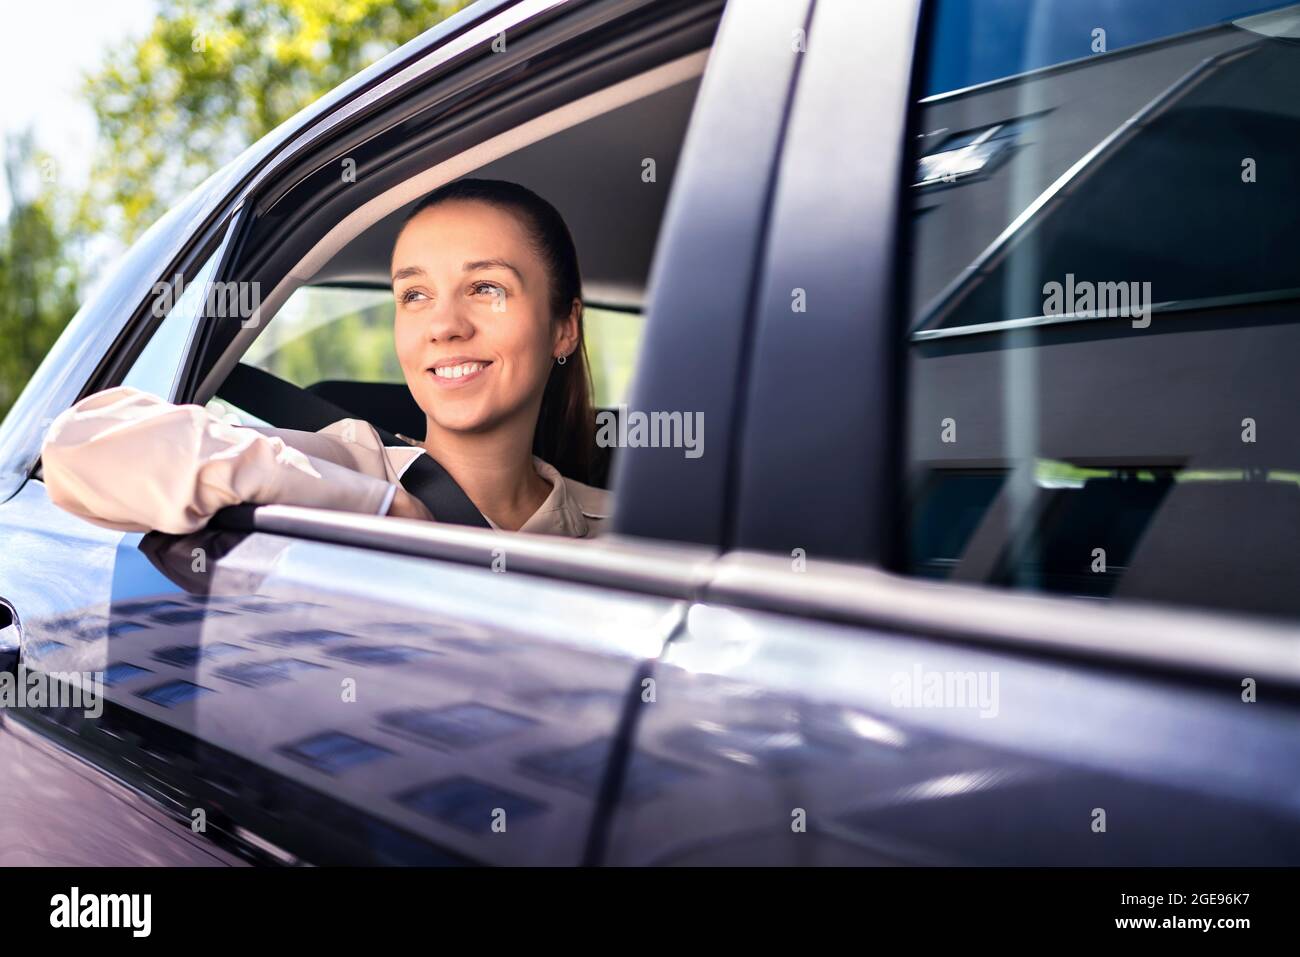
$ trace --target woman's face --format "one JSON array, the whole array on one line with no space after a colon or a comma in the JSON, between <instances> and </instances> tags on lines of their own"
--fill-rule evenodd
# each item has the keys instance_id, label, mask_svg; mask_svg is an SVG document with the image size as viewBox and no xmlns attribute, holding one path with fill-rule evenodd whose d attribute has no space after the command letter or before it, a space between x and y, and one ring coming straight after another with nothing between
<instances>
[{"instance_id":1,"label":"woman's face","mask_svg":"<svg viewBox=\"0 0 1300 957\"><path fill-rule=\"evenodd\" d=\"M512 421L525 422L529 431L535 424L544 388L556 356L572 352L577 343L577 316L554 322L549 306L549 277L516 216L481 201L451 200L424 211L406 225L395 244L392 263L393 288L396 301L395 347L408 387L433 426L456 432L484 432Z\"/></svg>"}]
</instances>

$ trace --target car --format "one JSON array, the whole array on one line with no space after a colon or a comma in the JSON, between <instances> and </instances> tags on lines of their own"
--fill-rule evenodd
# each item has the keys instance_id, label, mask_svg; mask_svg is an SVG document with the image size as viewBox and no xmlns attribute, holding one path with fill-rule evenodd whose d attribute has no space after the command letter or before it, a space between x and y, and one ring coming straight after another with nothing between
<instances>
[{"instance_id":1,"label":"car","mask_svg":"<svg viewBox=\"0 0 1300 957\"><path fill-rule=\"evenodd\" d=\"M0 864L1000 865L1267 865L1300 863L1300 644L1295 536L1300 470L1289 414L1296 401L1296 138L1297 6L1221 3L1121 14L1090 0L1067 13L1027 0L1022 33L1005 32L985 4L814 0L479 0L378 62L255 144L174 207L134 245L76 315L0 428L0 649L9 672L103 681L102 714L63 700L0 711L4 816ZM579 247L598 400L613 415L699 416L701 448L621 442L596 480L614 491L610 535L584 541L286 506L234 506L190 536L109 532L53 507L41 479L40 443L52 419L82 396L124 383L243 422L313 430L348 415L418 435L419 417L382 347L391 312L387 255L405 210L436 185L468 174L523 182L561 209ZM340 323L379 344L373 352L338 354Z\"/></svg>"}]
</instances>

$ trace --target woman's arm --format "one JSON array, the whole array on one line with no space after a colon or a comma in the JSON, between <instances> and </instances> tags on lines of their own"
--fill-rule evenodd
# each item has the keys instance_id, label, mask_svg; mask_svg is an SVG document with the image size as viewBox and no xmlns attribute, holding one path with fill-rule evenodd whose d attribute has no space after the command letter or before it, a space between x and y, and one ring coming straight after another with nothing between
<instances>
[{"instance_id":1,"label":"woman's arm","mask_svg":"<svg viewBox=\"0 0 1300 957\"><path fill-rule=\"evenodd\" d=\"M95 524L124 531L159 531L182 534L199 529L221 507L246 502L256 504L289 504L379 514L404 491L387 477L377 477L298 450L286 443L287 429L272 435L227 423L196 405L177 405L128 387L119 387L86 397L54 419L42 449L44 478L51 502ZM320 433L303 433L319 444Z\"/></svg>"}]
</instances>

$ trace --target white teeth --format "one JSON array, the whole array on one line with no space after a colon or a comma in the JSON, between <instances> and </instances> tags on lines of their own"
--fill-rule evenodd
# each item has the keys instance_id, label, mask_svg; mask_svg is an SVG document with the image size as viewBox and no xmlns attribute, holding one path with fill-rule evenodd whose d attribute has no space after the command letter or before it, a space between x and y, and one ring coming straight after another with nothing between
<instances>
[{"instance_id":1,"label":"white teeth","mask_svg":"<svg viewBox=\"0 0 1300 957\"><path fill-rule=\"evenodd\" d=\"M459 366L435 368L434 372L436 376L446 378L457 378L477 372L485 367L486 363L478 362L473 363L466 363Z\"/></svg>"}]
</instances>

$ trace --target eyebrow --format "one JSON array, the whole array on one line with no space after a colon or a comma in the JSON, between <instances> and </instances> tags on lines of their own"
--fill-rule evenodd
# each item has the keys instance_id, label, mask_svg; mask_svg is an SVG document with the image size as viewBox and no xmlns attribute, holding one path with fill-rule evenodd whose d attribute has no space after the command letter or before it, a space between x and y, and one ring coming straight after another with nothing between
<instances>
[{"instance_id":1,"label":"eyebrow","mask_svg":"<svg viewBox=\"0 0 1300 957\"><path fill-rule=\"evenodd\" d=\"M402 279L417 275L425 275L425 271L421 268L416 266L407 266L398 270L393 274L392 281L395 283Z\"/></svg>"},{"instance_id":2,"label":"eyebrow","mask_svg":"<svg viewBox=\"0 0 1300 957\"><path fill-rule=\"evenodd\" d=\"M511 271L523 282L522 274L515 266L506 260L495 259L468 261L463 264L462 269L465 272L488 268L504 268ZM392 281L395 283L405 278L426 275L425 271L419 266L405 266L393 273Z\"/></svg>"},{"instance_id":3,"label":"eyebrow","mask_svg":"<svg viewBox=\"0 0 1300 957\"><path fill-rule=\"evenodd\" d=\"M497 258L474 261L468 261L464 263L462 269L466 272L489 268L503 268L512 271L521 282L524 280L519 270L512 264L505 260Z\"/></svg>"}]
</instances>

